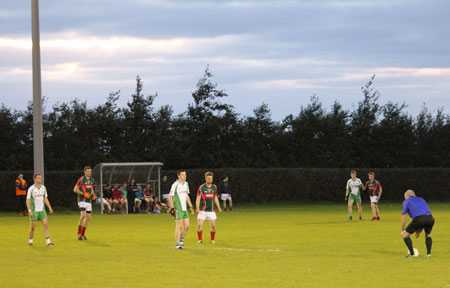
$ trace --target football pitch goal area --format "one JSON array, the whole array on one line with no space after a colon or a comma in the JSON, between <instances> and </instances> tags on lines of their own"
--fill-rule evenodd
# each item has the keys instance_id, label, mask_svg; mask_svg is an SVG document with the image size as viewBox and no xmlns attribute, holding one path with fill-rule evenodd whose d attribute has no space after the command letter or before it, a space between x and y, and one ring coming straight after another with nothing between
<instances>
[{"instance_id":1,"label":"football pitch goal area","mask_svg":"<svg viewBox=\"0 0 450 288\"><path fill-rule=\"evenodd\" d=\"M161 169L164 163L158 162L118 162L116 163L100 163L95 166L93 170L93 176L96 182L96 190L100 196L99 199L103 198L103 189L108 185L127 183L133 178L135 179L137 185L145 186L147 184L151 184L154 190L155 195L161 200L161 189L160 185L161 175ZM97 207L102 215L104 212L104 207L101 203L101 201L97 201Z\"/></svg>"}]
</instances>

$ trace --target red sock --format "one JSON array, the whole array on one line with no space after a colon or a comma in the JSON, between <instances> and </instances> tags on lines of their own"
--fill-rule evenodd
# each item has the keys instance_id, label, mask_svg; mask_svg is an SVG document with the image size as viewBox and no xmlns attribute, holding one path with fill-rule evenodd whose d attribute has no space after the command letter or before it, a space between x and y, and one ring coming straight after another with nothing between
<instances>
[{"instance_id":1,"label":"red sock","mask_svg":"<svg viewBox=\"0 0 450 288\"><path fill-rule=\"evenodd\" d=\"M230 211L232 211L232 207L230 207Z\"/></svg>"},{"instance_id":2,"label":"red sock","mask_svg":"<svg viewBox=\"0 0 450 288\"><path fill-rule=\"evenodd\" d=\"M202 240L202 231L198 231L198 240Z\"/></svg>"},{"instance_id":3,"label":"red sock","mask_svg":"<svg viewBox=\"0 0 450 288\"><path fill-rule=\"evenodd\" d=\"M82 227L81 234L83 236L85 236L86 227Z\"/></svg>"},{"instance_id":4,"label":"red sock","mask_svg":"<svg viewBox=\"0 0 450 288\"><path fill-rule=\"evenodd\" d=\"M211 232L211 239L212 241L215 240L215 236L216 232L212 232L211 230L210 234Z\"/></svg>"},{"instance_id":5,"label":"red sock","mask_svg":"<svg viewBox=\"0 0 450 288\"><path fill-rule=\"evenodd\" d=\"M224 211L226 211L226 208L224 208Z\"/></svg>"},{"instance_id":6,"label":"red sock","mask_svg":"<svg viewBox=\"0 0 450 288\"><path fill-rule=\"evenodd\" d=\"M80 224L78 227L78 235L81 235L82 227Z\"/></svg>"}]
</instances>

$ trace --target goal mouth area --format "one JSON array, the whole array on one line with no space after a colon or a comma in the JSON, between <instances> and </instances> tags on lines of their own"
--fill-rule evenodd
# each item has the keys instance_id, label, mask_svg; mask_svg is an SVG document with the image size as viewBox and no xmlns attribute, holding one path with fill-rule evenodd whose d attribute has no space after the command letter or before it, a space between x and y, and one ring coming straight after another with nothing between
<instances>
[{"instance_id":1,"label":"goal mouth area","mask_svg":"<svg viewBox=\"0 0 450 288\"><path fill-rule=\"evenodd\" d=\"M145 185L150 183L156 196L161 200L161 191L160 187L161 173L161 169L164 164L160 162L118 162L116 163L98 163L93 169L93 177L96 183L96 191L99 191L99 199L103 198L103 190L109 185L128 183L134 178L137 185L145 186ZM100 213L103 213L104 208L101 200L99 201Z\"/></svg>"}]
</instances>

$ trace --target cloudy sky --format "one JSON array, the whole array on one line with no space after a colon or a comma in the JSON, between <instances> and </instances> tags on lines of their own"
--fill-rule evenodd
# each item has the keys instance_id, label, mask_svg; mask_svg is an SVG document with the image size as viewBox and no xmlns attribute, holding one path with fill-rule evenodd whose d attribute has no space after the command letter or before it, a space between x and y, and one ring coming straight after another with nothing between
<instances>
[{"instance_id":1,"label":"cloudy sky","mask_svg":"<svg viewBox=\"0 0 450 288\"><path fill-rule=\"evenodd\" d=\"M416 116L424 102L432 111L443 106L448 114L450 107L450 0L303 0L293 1L239 0L233 1L213 0L40 0L42 72L43 93L48 99L47 106L77 98L93 106L103 102L111 91L122 90L120 105L125 105L135 86L135 75L143 77L145 94L159 93L155 106L170 104L177 113L184 111L197 82L208 63L219 87L226 90L229 96L225 101L234 105L237 111L244 115L251 115L254 108L264 102L269 104L273 118L278 120L291 113L297 114L301 106L309 103L309 97L315 93L327 108L336 100L350 110L361 98L360 87L376 73L375 87L381 92L381 102L407 102L409 114ZM31 45L30 0L0 0L0 103L16 109L25 109L27 101L32 100L31 67Z\"/></svg>"}]
</instances>

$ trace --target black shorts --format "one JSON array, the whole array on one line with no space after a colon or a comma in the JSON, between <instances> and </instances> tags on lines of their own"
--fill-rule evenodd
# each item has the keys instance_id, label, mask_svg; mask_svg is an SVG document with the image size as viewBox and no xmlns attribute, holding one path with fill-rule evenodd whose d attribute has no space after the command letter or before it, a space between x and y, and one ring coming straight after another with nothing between
<instances>
[{"instance_id":1,"label":"black shorts","mask_svg":"<svg viewBox=\"0 0 450 288\"><path fill-rule=\"evenodd\" d=\"M421 216L415 217L411 223L406 227L406 231L410 234L412 234L416 232L420 232L419 233L424 229L426 234L430 234L432 230L435 221L433 217L430 215L423 215Z\"/></svg>"}]
</instances>

